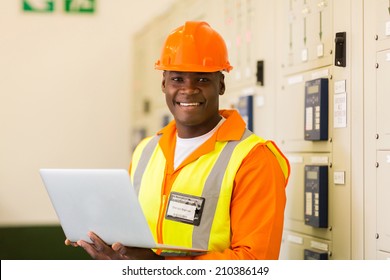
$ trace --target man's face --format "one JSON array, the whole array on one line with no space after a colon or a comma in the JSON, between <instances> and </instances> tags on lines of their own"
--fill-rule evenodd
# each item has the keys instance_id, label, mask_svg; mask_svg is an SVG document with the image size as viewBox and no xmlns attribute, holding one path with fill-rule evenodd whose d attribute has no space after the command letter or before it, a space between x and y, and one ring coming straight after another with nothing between
<instances>
[{"instance_id":1,"label":"man's face","mask_svg":"<svg viewBox=\"0 0 390 280\"><path fill-rule=\"evenodd\" d=\"M165 94L166 102L176 121L178 132L180 137L195 137L208 132L217 124L220 119L219 112L219 95L223 94L225 90L224 77L221 72L204 73L188 72L183 72L163 71L162 90Z\"/></svg>"}]
</instances>

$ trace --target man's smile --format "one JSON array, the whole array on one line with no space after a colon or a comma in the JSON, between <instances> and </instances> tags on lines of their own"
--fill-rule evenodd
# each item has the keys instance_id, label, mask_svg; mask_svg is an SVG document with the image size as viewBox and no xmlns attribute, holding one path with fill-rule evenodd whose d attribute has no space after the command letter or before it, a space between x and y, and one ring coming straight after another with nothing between
<instances>
[{"instance_id":1,"label":"man's smile","mask_svg":"<svg viewBox=\"0 0 390 280\"><path fill-rule=\"evenodd\" d=\"M200 102L176 102L177 105L184 107L197 107L202 105L202 103Z\"/></svg>"}]
</instances>

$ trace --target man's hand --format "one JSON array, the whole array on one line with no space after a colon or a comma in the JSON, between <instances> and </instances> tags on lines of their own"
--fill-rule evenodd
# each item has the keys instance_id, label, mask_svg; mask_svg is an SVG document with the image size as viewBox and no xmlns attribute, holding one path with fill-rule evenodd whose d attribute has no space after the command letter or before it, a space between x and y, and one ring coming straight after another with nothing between
<instances>
[{"instance_id":1,"label":"man's hand","mask_svg":"<svg viewBox=\"0 0 390 280\"><path fill-rule=\"evenodd\" d=\"M89 232L88 235L91 239L92 243L87 242L83 240L80 240L76 242L72 242L67 239L65 242L66 245L70 245L74 247L82 247L93 259L104 260L145 260L149 259L160 260L164 259L164 258L156 254L150 249L131 247L126 247L120 243L115 243L111 246L108 245L93 232Z\"/></svg>"}]
</instances>

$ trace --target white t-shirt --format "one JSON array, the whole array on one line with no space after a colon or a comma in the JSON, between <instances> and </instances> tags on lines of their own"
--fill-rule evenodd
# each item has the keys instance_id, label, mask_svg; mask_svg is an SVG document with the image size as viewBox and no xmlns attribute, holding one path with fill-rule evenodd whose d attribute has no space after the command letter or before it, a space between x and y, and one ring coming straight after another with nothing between
<instances>
[{"instance_id":1,"label":"white t-shirt","mask_svg":"<svg viewBox=\"0 0 390 280\"><path fill-rule=\"evenodd\" d=\"M212 130L205 134L197 137L191 138L181 138L177 136L175 152L174 163L174 169L175 169L194 151L201 145L209 139L222 124L225 120L226 119L222 117L220 121Z\"/></svg>"}]
</instances>

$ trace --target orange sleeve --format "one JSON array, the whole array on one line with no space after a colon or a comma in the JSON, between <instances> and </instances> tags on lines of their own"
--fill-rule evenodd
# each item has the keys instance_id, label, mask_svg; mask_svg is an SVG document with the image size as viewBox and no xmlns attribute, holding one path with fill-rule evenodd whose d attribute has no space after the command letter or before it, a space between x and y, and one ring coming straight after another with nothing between
<instances>
[{"instance_id":1,"label":"orange sleeve","mask_svg":"<svg viewBox=\"0 0 390 280\"><path fill-rule=\"evenodd\" d=\"M221 252L211 252L207 254L187 259L262 259L267 260L278 259L282 235L284 219L284 212L286 200L285 190L286 182L282 171L274 154L264 144L259 144L252 150L244 160L236 175L235 184L233 191L231 203L231 227L232 233L231 248ZM185 259L187 258L166 258L169 259Z\"/></svg>"}]
</instances>

